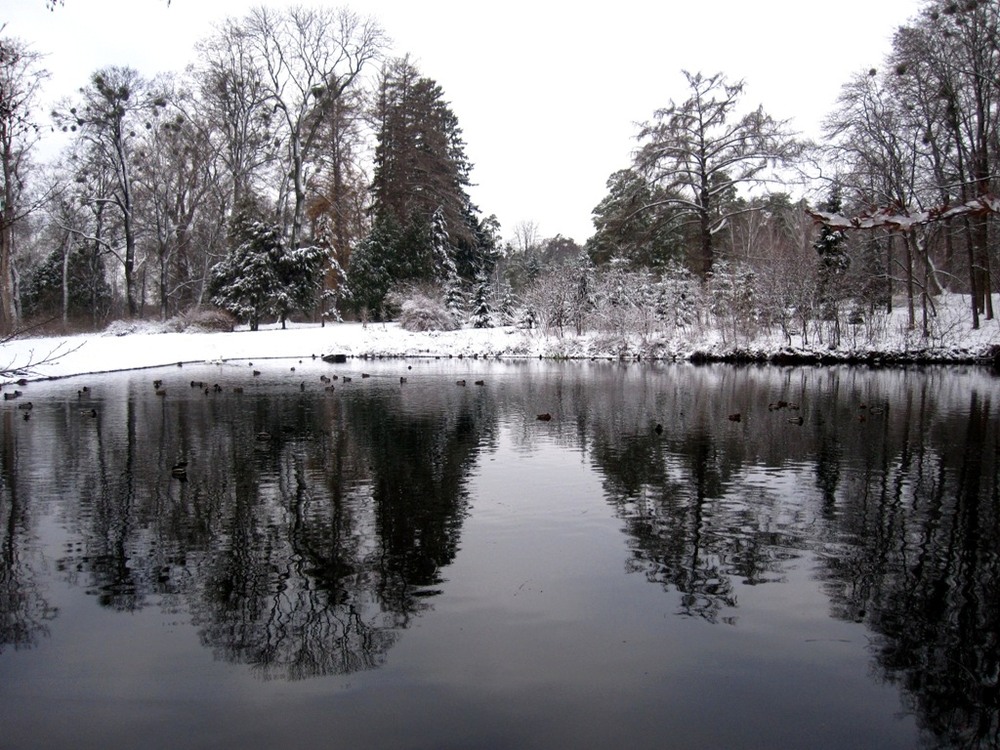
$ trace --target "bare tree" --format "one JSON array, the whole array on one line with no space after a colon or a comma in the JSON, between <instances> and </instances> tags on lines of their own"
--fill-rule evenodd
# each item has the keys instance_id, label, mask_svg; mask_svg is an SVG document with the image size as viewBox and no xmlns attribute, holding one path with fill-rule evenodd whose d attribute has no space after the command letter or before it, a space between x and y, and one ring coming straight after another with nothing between
<instances>
[{"instance_id":1,"label":"bare tree","mask_svg":"<svg viewBox=\"0 0 1000 750\"><path fill-rule=\"evenodd\" d=\"M38 137L38 127L32 117L32 110L39 90L47 75L39 66L41 56L28 48L24 42L0 36L0 166L3 176L3 192L0 196L0 335L8 334L17 328L19 318L13 261L15 224L36 209L38 205L26 199L24 180L30 152Z\"/></svg>"},{"instance_id":2,"label":"bare tree","mask_svg":"<svg viewBox=\"0 0 1000 750\"><path fill-rule=\"evenodd\" d=\"M242 24L263 76L270 104L283 120L286 142L287 171L292 199L290 245L294 249L300 245L305 215L309 169L315 157L324 125L347 92L356 84L365 66L381 54L385 41L381 27L374 20L362 18L347 10L291 8L282 14L260 6L250 12Z\"/></svg>"},{"instance_id":3,"label":"bare tree","mask_svg":"<svg viewBox=\"0 0 1000 750\"><path fill-rule=\"evenodd\" d=\"M690 90L689 98L679 104L672 101L668 107L655 111L653 121L643 124L638 137L641 144L635 155L635 167L649 182L664 191L664 198L639 210L662 205L673 205L685 210L691 221L696 224L699 241L699 271L703 276L711 272L713 263L713 235L726 224L729 214L721 208L722 198L741 186L759 185L767 180L769 168L790 162L801 153L801 147L788 129L786 121L775 120L760 107L740 117L736 111L746 87L743 80L730 84L720 72L708 77L683 71Z\"/></svg>"},{"instance_id":4,"label":"bare tree","mask_svg":"<svg viewBox=\"0 0 1000 750\"><path fill-rule=\"evenodd\" d=\"M124 251L121 257L125 280L125 293L128 316L135 317L140 311L136 274L136 227L133 167L135 142L146 121L156 109L166 107L166 99L150 92L147 82L133 68L112 66L93 73L89 86L81 89L81 101L75 106L65 105L54 113L56 121L66 131L72 131L89 144L94 158L108 166L115 176L115 186L109 198L95 197L94 201L108 201L118 209L122 221Z\"/></svg>"},{"instance_id":5,"label":"bare tree","mask_svg":"<svg viewBox=\"0 0 1000 750\"><path fill-rule=\"evenodd\" d=\"M215 143L226 184L223 196L224 210L239 210L260 185L263 171L276 160L279 142L275 130L273 105L268 103L271 96L247 29L239 20L227 19L217 30L215 34L198 45L199 61L195 69L199 90L198 103L201 108L201 117L210 128L210 136Z\"/></svg>"},{"instance_id":6,"label":"bare tree","mask_svg":"<svg viewBox=\"0 0 1000 750\"><path fill-rule=\"evenodd\" d=\"M165 319L184 304L200 298L197 288L203 279L205 264L198 257L209 250L212 243L205 234L197 235L201 217L217 207L212 197L216 191L216 176L213 168L215 149L210 137L211 124L199 119L192 93L176 80L163 79L161 87L169 91L169 103L162 116L147 123L146 134L136 157L135 180L138 204L147 245L156 264L154 275L161 317Z\"/></svg>"},{"instance_id":7,"label":"bare tree","mask_svg":"<svg viewBox=\"0 0 1000 750\"><path fill-rule=\"evenodd\" d=\"M917 101L925 109L937 113L936 121L929 121L923 134L924 140L941 161L937 174L942 180L939 187L948 191L938 199L944 204L956 200L961 203L990 195L996 188L1000 162L1000 108L996 105L1000 91L1000 57L996 54L1000 33L1000 6L994 2L954 2L950 0L932 0L913 24L901 30L894 40L894 70L898 88L906 92L908 101ZM968 216L965 231L974 327L978 327L980 314L993 319L989 216Z\"/></svg>"},{"instance_id":8,"label":"bare tree","mask_svg":"<svg viewBox=\"0 0 1000 750\"><path fill-rule=\"evenodd\" d=\"M857 74L843 87L835 113L826 122L832 160L839 166L840 180L852 190L855 201L872 206L889 207L896 212L922 209L924 198L920 169L923 161L922 144L922 128L916 125L907 107L875 70ZM918 247L909 233L903 233L903 254L901 259L889 259L895 266L890 273L900 272L907 299L908 324L911 329L915 326L915 302L918 283L915 266L918 259L929 265L925 243Z\"/></svg>"}]
</instances>

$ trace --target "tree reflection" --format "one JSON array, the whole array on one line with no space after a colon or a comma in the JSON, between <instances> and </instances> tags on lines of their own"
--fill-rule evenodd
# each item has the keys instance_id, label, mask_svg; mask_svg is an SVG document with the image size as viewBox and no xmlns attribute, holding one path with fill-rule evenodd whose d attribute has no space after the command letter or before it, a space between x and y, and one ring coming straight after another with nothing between
<instances>
[{"instance_id":1,"label":"tree reflection","mask_svg":"<svg viewBox=\"0 0 1000 750\"><path fill-rule=\"evenodd\" d=\"M17 421L9 411L2 414L3 441L0 456L0 654L7 645L16 649L29 648L36 645L39 637L48 635L47 622L56 614L43 595L37 568L40 563L27 541L31 524L28 505L23 502L16 478L19 451L18 447Z\"/></svg>"},{"instance_id":2,"label":"tree reflection","mask_svg":"<svg viewBox=\"0 0 1000 750\"><path fill-rule=\"evenodd\" d=\"M841 524L857 542L829 560L827 578L837 613L863 620L878 636L873 645L877 661L887 677L900 684L927 731L952 745L966 747L997 747L1000 728L998 722L1000 663L1000 556L996 553L1000 542L1000 473L1000 449L989 399L972 392L967 412L940 426L940 442L929 445L923 433L906 433L906 443L876 442L879 458L860 478L864 493L845 498Z\"/></svg>"},{"instance_id":3,"label":"tree reflection","mask_svg":"<svg viewBox=\"0 0 1000 750\"><path fill-rule=\"evenodd\" d=\"M485 424L475 402L407 406L385 391L333 400L317 395L200 398L200 389L189 398L172 401L130 392L112 426L97 423L88 440L73 423L65 444L79 473L77 514L69 520L80 540L58 564L72 580L87 579L87 588L102 606L129 612L152 604L189 611L204 641L220 658L251 665L264 677L300 678L368 669L381 665L402 628L430 605L441 567L453 560L466 503L464 486ZM25 567L5 565L5 580L25 580ZM178 461L187 462L181 478L171 471ZM10 605L3 610L24 619L25 612ZM4 537L10 550L17 534Z\"/></svg>"},{"instance_id":4,"label":"tree reflection","mask_svg":"<svg viewBox=\"0 0 1000 750\"><path fill-rule=\"evenodd\" d=\"M605 491L625 522L632 549L630 568L677 593L682 614L735 623L738 586L781 580L787 560L812 552L821 562L820 572L835 616L864 623L874 635L872 652L882 675L900 685L928 734L952 746L998 747L1000 713L1000 441L990 399L974 389L964 404L929 374L887 373L858 387L856 371L816 372L797 398L809 406L808 418L790 433L788 421L760 405L787 393L790 383L774 368L745 372L737 386L725 383L736 371L689 378L683 399L659 399L654 418L663 420L660 433L650 430L650 411L633 411L628 402L649 404L658 400L619 383L605 390L593 424L592 456L605 479ZM654 389L670 394L676 391L666 378ZM724 415L744 410L737 427Z\"/></svg>"},{"instance_id":5,"label":"tree reflection","mask_svg":"<svg viewBox=\"0 0 1000 750\"><path fill-rule=\"evenodd\" d=\"M99 418L79 418L78 403L59 413L41 409L27 432L5 411L0 496L0 643L26 647L42 635L51 612L42 594L33 527L43 510L25 498L38 479L21 465L27 455L47 469L70 541L57 565L62 575L90 591L99 605L128 612L149 605L190 613L204 644L222 659L249 665L263 678L294 679L375 668L384 662L399 633L430 607L459 548L470 469L503 423L524 456L540 438L586 454L625 529L629 568L665 590L681 616L736 624L747 587L781 583L793 561L814 566L835 617L865 624L878 673L898 685L932 739L955 745L997 747L1000 669L1000 438L994 416L996 381L939 370L867 372L848 368L553 367L537 371L522 362L506 388L358 388L336 396L301 391L160 399L137 389L101 409ZM560 415L541 430L531 417L541 406ZM780 400L799 404L801 420L767 406ZM183 482L170 469L186 460Z\"/></svg>"}]
</instances>

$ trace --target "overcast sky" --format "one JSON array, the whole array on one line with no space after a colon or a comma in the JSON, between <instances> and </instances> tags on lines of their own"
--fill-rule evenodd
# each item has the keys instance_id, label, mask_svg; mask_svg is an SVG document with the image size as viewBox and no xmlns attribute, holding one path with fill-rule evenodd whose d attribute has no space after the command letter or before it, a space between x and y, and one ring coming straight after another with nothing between
<instances>
[{"instance_id":1,"label":"overcast sky","mask_svg":"<svg viewBox=\"0 0 1000 750\"><path fill-rule=\"evenodd\" d=\"M795 130L817 139L823 117L832 109L840 88L853 73L879 65L889 49L893 32L922 8L922 0L685 0L617 0L593 3L510 0L500 3L434 0L360 0L341 4L378 19L392 40L394 54L409 53L423 74L439 82L464 131L468 156L474 165L472 197L485 215L496 214L508 239L519 222L535 222L542 238L561 234L582 243L593 231L589 212L603 198L608 175L628 165L638 122L649 119L655 109L687 97L681 70L725 73L731 80L746 79L748 107L760 104L774 117L791 120ZM90 73L106 65L130 65L146 75L181 69L194 59L193 47L222 17L242 15L251 4L237 0L151 0L65 0L66 6L48 12L44 0L6 0L0 23L7 22L5 33L28 41L46 58L51 96L70 94L87 83ZM272 0L270 7L295 4Z\"/></svg>"}]
</instances>

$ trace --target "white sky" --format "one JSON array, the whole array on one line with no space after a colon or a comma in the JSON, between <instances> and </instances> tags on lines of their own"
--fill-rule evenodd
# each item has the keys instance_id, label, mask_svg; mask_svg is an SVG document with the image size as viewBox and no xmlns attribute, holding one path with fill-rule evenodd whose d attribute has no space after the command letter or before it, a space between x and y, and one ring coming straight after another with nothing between
<instances>
[{"instance_id":1,"label":"white sky","mask_svg":"<svg viewBox=\"0 0 1000 750\"><path fill-rule=\"evenodd\" d=\"M855 72L879 65L889 49L893 31L920 11L922 0L689 0L622 0L590 3L510 0L500 3L435 0L358 0L340 3L379 20L393 42L394 54L410 53L423 74L438 81L460 122L474 169L472 196L484 215L497 214L507 239L520 221L535 222L542 238L562 234L583 243L592 231L590 211L603 198L608 175L628 165L638 121L650 119L654 110L687 97L681 69L747 80L747 107L761 104L774 117L791 120L794 129L818 139L822 118L832 109L842 84ZM193 44L211 32L212 24L225 17L242 15L251 4L237 0L174 0L168 9L165 0L65 0L66 6L49 13L43 0L4 0L0 24L7 23L6 34L24 39L46 57L52 99L76 91L98 67L128 64L147 76L182 68L194 59ZM292 5L288 0L270 0L269 6Z\"/></svg>"}]
</instances>

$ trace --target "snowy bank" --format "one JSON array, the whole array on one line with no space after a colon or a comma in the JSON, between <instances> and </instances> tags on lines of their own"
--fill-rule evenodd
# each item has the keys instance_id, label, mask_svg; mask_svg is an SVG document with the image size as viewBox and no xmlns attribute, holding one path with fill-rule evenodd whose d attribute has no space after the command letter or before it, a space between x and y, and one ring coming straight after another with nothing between
<instances>
[{"instance_id":1,"label":"snowy bank","mask_svg":"<svg viewBox=\"0 0 1000 750\"><path fill-rule=\"evenodd\" d=\"M949 327L946 334L926 339L896 320L876 342L861 342L845 337L839 347L803 344L799 335L790 344L784 335L761 335L750 341L728 341L715 329L675 331L672 335L560 334L506 327L482 329L467 328L448 332L409 332L392 323L382 324L339 323L325 325L290 325L286 331L272 325L255 332L162 332L154 325L116 326L111 332L71 336L16 339L0 345L0 370L8 381L23 379L34 380L189 363L278 358L318 358L330 354L342 354L349 358L374 357L430 357L583 359L596 358L740 362L769 362L779 364L825 364L829 363L890 364L971 363L1000 364L1000 323L986 320L978 331L958 324Z\"/></svg>"}]
</instances>

